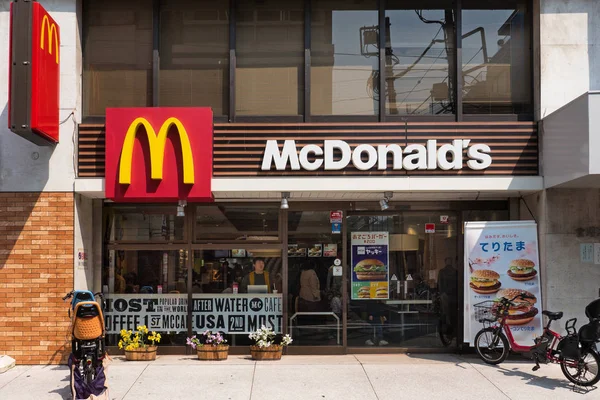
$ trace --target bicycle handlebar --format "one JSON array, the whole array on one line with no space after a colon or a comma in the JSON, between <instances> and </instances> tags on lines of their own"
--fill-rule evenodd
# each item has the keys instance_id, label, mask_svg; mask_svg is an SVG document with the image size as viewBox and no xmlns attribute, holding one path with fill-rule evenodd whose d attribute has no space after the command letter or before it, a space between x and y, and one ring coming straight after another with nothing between
<instances>
[{"instance_id":1,"label":"bicycle handlebar","mask_svg":"<svg viewBox=\"0 0 600 400\"><path fill-rule=\"evenodd\" d=\"M67 299L68 298L72 297L74 293L74 291L71 291L65 295L62 299L63 301Z\"/></svg>"}]
</instances>

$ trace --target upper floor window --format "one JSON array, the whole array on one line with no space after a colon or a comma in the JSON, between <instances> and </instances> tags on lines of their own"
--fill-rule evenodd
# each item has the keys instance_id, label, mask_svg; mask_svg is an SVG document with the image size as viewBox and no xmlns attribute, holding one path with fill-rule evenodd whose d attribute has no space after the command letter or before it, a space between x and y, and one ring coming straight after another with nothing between
<instances>
[{"instance_id":1,"label":"upper floor window","mask_svg":"<svg viewBox=\"0 0 600 400\"><path fill-rule=\"evenodd\" d=\"M193 0L160 0L160 43L159 106L200 106L211 107L215 116L229 115L229 1Z\"/></svg>"},{"instance_id":2,"label":"upper floor window","mask_svg":"<svg viewBox=\"0 0 600 400\"><path fill-rule=\"evenodd\" d=\"M378 6L376 0L352 1L337 0L321 1L313 0L311 7L311 114L316 115L353 115L374 116L378 114L379 92L378 88L379 66L377 48Z\"/></svg>"},{"instance_id":3,"label":"upper floor window","mask_svg":"<svg viewBox=\"0 0 600 400\"><path fill-rule=\"evenodd\" d=\"M527 7L523 1L509 0L464 0L462 16L463 54L462 52L463 105L465 114L518 114L531 112L532 85L531 74L531 42L530 19Z\"/></svg>"},{"instance_id":4,"label":"upper floor window","mask_svg":"<svg viewBox=\"0 0 600 400\"><path fill-rule=\"evenodd\" d=\"M235 77L236 85L236 114L240 116L266 115L271 116L292 116L303 115L304 73L304 0L246 0L238 2L236 13L236 49L237 61Z\"/></svg>"},{"instance_id":5,"label":"upper floor window","mask_svg":"<svg viewBox=\"0 0 600 400\"><path fill-rule=\"evenodd\" d=\"M83 3L84 44L83 49L83 116L104 116L106 107L143 107L152 105L152 32L153 28L152 9L152 0L105 0L101 1L87 1Z\"/></svg>"}]
</instances>

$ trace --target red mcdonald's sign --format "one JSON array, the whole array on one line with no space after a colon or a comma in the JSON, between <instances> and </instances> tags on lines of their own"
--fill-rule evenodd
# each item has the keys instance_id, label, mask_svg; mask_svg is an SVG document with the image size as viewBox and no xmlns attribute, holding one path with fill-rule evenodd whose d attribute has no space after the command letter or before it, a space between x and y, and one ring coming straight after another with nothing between
<instances>
[{"instance_id":1,"label":"red mcdonald's sign","mask_svg":"<svg viewBox=\"0 0 600 400\"><path fill-rule=\"evenodd\" d=\"M213 131L212 110L208 108L166 108L107 108L106 116L105 194L108 199L119 201L175 201L179 200L198 201L212 200L211 184L212 174L212 149Z\"/></svg>"},{"instance_id":2,"label":"red mcdonald's sign","mask_svg":"<svg viewBox=\"0 0 600 400\"><path fill-rule=\"evenodd\" d=\"M57 143L59 138L60 40L60 28L52 17L38 2L19 0L11 2L10 15L9 87L9 111L8 124L11 131L39 145L49 145Z\"/></svg>"}]
</instances>

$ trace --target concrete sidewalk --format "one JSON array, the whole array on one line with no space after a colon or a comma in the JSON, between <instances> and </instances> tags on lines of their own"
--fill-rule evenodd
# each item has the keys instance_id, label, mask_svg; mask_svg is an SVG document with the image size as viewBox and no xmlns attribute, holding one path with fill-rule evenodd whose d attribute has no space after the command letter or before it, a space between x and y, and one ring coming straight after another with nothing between
<instances>
[{"instance_id":1,"label":"concrete sidewalk","mask_svg":"<svg viewBox=\"0 0 600 400\"><path fill-rule=\"evenodd\" d=\"M539 371L531 372L532 363L517 359L506 362L497 367L485 365L474 357L461 357L450 355L407 355L290 356L284 356L281 361L254 362L245 356L230 356L228 360L220 362L201 362L189 356L159 356L155 362L126 362L120 357L114 357L107 371L111 399L138 399L257 399L355 399L359 400L384 399L508 399L600 399L600 390L574 392L557 365L543 365ZM18 366L0 376L0 400L30 399L70 399L68 369L63 366Z\"/></svg>"}]
</instances>

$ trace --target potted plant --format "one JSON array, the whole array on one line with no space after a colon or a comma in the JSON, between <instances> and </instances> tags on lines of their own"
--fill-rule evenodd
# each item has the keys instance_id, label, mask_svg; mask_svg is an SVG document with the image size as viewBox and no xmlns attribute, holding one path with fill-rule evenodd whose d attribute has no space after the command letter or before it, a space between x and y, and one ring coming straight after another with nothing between
<instances>
[{"instance_id":1,"label":"potted plant","mask_svg":"<svg viewBox=\"0 0 600 400\"><path fill-rule=\"evenodd\" d=\"M145 325L138 325L136 331L128 330L121 330L120 334L121 338L118 344L119 348L125 350L126 361L151 361L156 359L157 348L156 344L160 342L161 338L160 334L153 331L150 333L148 329Z\"/></svg>"},{"instance_id":2,"label":"potted plant","mask_svg":"<svg viewBox=\"0 0 600 400\"><path fill-rule=\"evenodd\" d=\"M248 336L254 341L254 345L250 346L251 355L253 360L281 360L283 348L288 345L293 341L289 334L284 335L281 339L279 345L275 341L277 334L272 329L262 326L262 327Z\"/></svg>"},{"instance_id":3,"label":"potted plant","mask_svg":"<svg viewBox=\"0 0 600 400\"><path fill-rule=\"evenodd\" d=\"M226 360L228 356L229 345L226 345L227 341L220 332L213 333L212 331L206 330L201 334L192 336L191 338L187 338L186 343L197 351L198 360Z\"/></svg>"}]
</instances>

